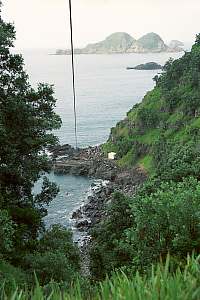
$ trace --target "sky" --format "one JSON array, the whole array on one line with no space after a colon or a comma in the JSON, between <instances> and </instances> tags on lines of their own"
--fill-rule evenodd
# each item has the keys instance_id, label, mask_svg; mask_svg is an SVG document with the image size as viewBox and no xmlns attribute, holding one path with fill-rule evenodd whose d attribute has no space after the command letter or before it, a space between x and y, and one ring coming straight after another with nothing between
<instances>
[{"instance_id":1,"label":"sky","mask_svg":"<svg viewBox=\"0 0 200 300\"><path fill-rule=\"evenodd\" d=\"M156 32L167 42L173 39L177 39L186 42L193 42L196 34L200 32L199 20L200 12L200 0L72 0L74 39L75 47L82 47L89 43L102 40L107 36L114 32L126 32L132 35L136 39L149 32ZM17 33L16 48L22 49L27 48L68 48L70 40L68 5L68 0L3 0L2 15L4 20L14 22Z\"/></svg>"}]
</instances>

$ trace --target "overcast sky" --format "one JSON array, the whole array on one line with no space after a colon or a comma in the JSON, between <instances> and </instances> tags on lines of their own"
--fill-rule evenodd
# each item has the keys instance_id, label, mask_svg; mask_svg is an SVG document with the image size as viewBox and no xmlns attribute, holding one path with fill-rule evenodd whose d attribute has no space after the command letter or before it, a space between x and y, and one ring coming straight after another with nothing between
<instances>
[{"instance_id":1,"label":"overcast sky","mask_svg":"<svg viewBox=\"0 0 200 300\"><path fill-rule=\"evenodd\" d=\"M200 33L200 0L72 0L74 23L74 38L76 47L83 46L90 42L98 41L103 39L111 33L119 31L124 31L130 34L136 39L148 32L157 32L166 42L173 39L178 39L187 42L192 42L199 31ZM17 30L17 37L16 48L60 48L69 46L69 31L68 0L2 0L3 4L2 12L4 19L14 22Z\"/></svg>"}]
</instances>

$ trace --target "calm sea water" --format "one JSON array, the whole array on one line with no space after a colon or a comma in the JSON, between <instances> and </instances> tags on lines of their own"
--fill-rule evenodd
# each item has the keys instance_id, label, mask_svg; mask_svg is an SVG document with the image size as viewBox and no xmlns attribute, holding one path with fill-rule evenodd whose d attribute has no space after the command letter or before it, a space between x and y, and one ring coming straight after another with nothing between
<instances>
[{"instance_id":1,"label":"calm sea water","mask_svg":"<svg viewBox=\"0 0 200 300\"><path fill-rule=\"evenodd\" d=\"M153 61L163 65L170 57L176 58L181 57L183 53L170 54L168 53L160 54L136 54L114 55L80 55L75 57L76 69L77 104L78 126L78 139L79 147L84 147L99 144L105 142L109 136L110 128L114 126L120 120L125 117L127 111L135 104L141 101L146 92L152 89L154 85L152 78L159 72L155 71L146 71L126 70L127 66L131 67L143 63ZM56 110L61 117L63 122L62 128L56 133L60 139L60 143L68 143L74 145L74 134L73 105L70 56L61 56L47 55L54 52L53 50L43 51L36 51L23 51L23 55L25 60L25 67L30 77L30 82L35 86L40 82L47 82L54 85L55 91L55 95L58 100ZM52 203L49 208L49 214L46 220L47 224L60 223L67 226L71 226L69 220L71 212L82 203L92 182L87 178L68 176L56 176L50 173L50 178L59 184L61 191L57 198Z\"/></svg>"},{"instance_id":2,"label":"calm sea water","mask_svg":"<svg viewBox=\"0 0 200 300\"><path fill-rule=\"evenodd\" d=\"M136 54L114 55L79 55L75 56L76 68L77 106L78 128L78 140L80 148L105 142L108 137L111 128L120 120L125 117L127 111L136 103L141 101L145 93L153 88L154 83L152 79L157 73L157 71L148 71L126 70L127 66L134 66L138 64L154 61L162 65L172 56L175 58L180 57L183 53L173 54ZM48 53L53 53L53 49L48 51L24 51L25 65L29 75L31 83L35 85L39 82L47 82L54 85L56 98L58 99L56 111L62 116L63 125L60 131L56 133L59 136L61 143L68 143L74 145L74 133L73 106L71 74L71 62L69 56L58 56L48 55Z\"/></svg>"}]
</instances>

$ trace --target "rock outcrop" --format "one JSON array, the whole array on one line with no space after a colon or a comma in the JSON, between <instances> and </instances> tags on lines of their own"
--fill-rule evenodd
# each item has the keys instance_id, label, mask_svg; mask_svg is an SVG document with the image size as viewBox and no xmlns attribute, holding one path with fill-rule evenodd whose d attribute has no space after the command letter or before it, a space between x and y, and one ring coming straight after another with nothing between
<instances>
[{"instance_id":1,"label":"rock outcrop","mask_svg":"<svg viewBox=\"0 0 200 300\"><path fill-rule=\"evenodd\" d=\"M138 70L158 70L163 68L162 66L154 62L148 62L150 63L142 64L138 65L134 67L127 67L127 70L133 70L131 69Z\"/></svg>"},{"instance_id":2,"label":"rock outcrop","mask_svg":"<svg viewBox=\"0 0 200 300\"><path fill-rule=\"evenodd\" d=\"M68 145L64 145L62 146L58 146L51 149L52 167L53 171L57 174L68 174L80 176L86 176L106 180L114 180L114 179L119 171L114 161L107 159L102 153L100 147L96 146L97 147L91 147L83 149L75 149Z\"/></svg>"},{"instance_id":3,"label":"rock outcrop","mask_svg":"<svg viewBox=\"0 0 200 300\"><path fill-rule=\"evenodd\" d=\"M185 50L182 48L184 45L183 43L177 40L172 40L169 45L168 48L168 52L180 52Z\"/></svg>"}]
</instances>

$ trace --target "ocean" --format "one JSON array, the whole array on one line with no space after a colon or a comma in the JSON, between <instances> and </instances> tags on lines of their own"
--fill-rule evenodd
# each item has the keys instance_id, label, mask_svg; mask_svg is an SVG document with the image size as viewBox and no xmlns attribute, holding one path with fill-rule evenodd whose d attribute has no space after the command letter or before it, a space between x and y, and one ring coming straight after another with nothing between
<instances>
[{"instance_id":1,"label":"ocean","mask_svg":"<svg viewBox=\"0 0 200 300\"><path fill-rule=\"evenodd\" d=\"M141 101L145 94L154 87L154 83L152 79L159 71L148 71L126 70L126 67L132 67L142 63L150 62L152 61L162 65L171 57L175 59L181 57L183 53L137 54L95 55L75 55L76 87L77 105L78 139L78 147L84 147L91 146L103 143L107 140L111 127L115 126L117 122L124 118L133 105ZM35 88L39 82L43 82L53 84L57 101L56 112L61 116L63 124L60 130L54 133L59 137L61 144L67 143L75 146L74 131L73 105L71 70L71 63L70 56L60 56L52 55L56 50L50 50L26 50L22 51L27 72L29 75L30 82ZM71 224L70 217L73 210L80 206L87 197L92 180L84 177L66 176L57 176L51 173L50 178L60 186L60 192L56 199L51 203L48 210L49 214L45 219L47 226L58 223L71 228Z\"/></svg>"}]
</instances>

